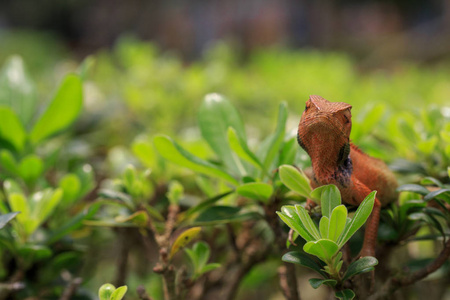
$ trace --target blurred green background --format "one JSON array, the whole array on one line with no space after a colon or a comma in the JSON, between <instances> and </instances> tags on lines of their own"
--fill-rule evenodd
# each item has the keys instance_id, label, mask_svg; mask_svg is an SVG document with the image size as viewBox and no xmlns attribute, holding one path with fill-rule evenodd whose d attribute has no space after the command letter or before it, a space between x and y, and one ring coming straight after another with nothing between
<instances>
[{"instance_id":1,"label":"blurred green background","mask_svg":"<svg viewBox=\"0 0 450 300\"><path fill-rule=\"evenodd\" d=\"M82 113L69 134L71 138L58 141L51 148L62 147L61 167L70 170L86 161L94 166L98 182L121 175L128 163L138 163L133 154L133 146L140 142L147 142L156 134L163 133L172 136L197 156L210 159L214 154L202 140L197 125L197 113L204 95L213 92L222 93L234 104L244 120L250 146L258 145L274 128L277 107L282 100L288 102L289 114L287 129L294 134L306 101L311 94L318 94L331 101L343 101L352 104L353 124L352 139L364 150L387 161L397 171L409 173L399 179L402 183L417 180L418 174L434 176L448 182L446 168L450 162L450 3L446 1L330 1L263 0L241 1L183 1L141 0L123 1L101 0L58 1L9 0L0 2L0 63L1 67L14 54L22 57L27 71L36 85L37 99L45 106L65 73L78 70L83 61L88 65L84 80L84 100ZM267 280L262 274L274 275L273 261L269 261L252 271L243 284L243 297ZM187 192L193 182L184 172L173 171L173 166L161 164L156 155L142 164L152 168L163 182L175 175L187 182ZM98 249L91 249L93 257L106 261L114 259L113 254L102 257L116 242L107 233L92 237L100 241ZM114 267L105 262L102 273L94 275L92 270L84 271L96 278L87 284L93 291L97 285L110 280L107 269ZM130 275L131 286L136 285L143 267L133 263L137 273ZM158 278L147 284L158 286Z\"/></svg>"}]
</instances>

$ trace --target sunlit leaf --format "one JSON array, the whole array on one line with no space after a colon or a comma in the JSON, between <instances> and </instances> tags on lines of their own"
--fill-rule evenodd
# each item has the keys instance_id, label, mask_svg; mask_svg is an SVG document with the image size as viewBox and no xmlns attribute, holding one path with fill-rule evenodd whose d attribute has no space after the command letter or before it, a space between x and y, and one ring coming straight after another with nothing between
<instances>
[{"instance_id":1,"label":"sunlit leaf","mask_svg":"<svg viewBox=\"0 0 450 300\"><path fill-rule=\"evenodd\" d=\"M304 251L312 255L314 255L326 262L329 262L334 255L338 252L339 248L339 246L334 242L330 240L326 239L319 239L319 240L306 243L303 248Z\"/></svg>"},{"instance_id":2,"label":"sunlit leaf","mask_svg":"<svg viewBox=\"0 0 450 300\"><path fill-rule=\"evenodd\" d=\"M123 298L127 291L128 287L126 286L123 286L119 287L113 291L110 297L110 300L121 300Z\"/></svg>"},{"instance_id":3,"label":"sunlit leaf","mask_svg":"<svg viewBox=\"0 0 450 300\"><path fill-rule=\"evenodd\" d=\"M352 262L348 267L346 272L342 280L344 281L358 274L364 273L373 270L376 265L378 264L378 260L375 258L370 256L366 256L361 258L356 261Z\"/></svg>"},{"instance_id":4,"label":"sunlit leaf","mask_svg":"<svg viewBox=\"0 0 450 300\"><path fill-rule=\"evenodd\" d=\"M288 188L305 197L309 197L311 192L310 182L306 175L301 171L292 166L286 165L281 165L279 169L280 178L284 185L286 185Z\"/></svg>"},{"instance_id":5,"label":"sunlit leaf","mask_svg":"<svg viewBox=\"0 0 450 300\"><path fill-rule=\"evenodd\" d=\"M162 157L172 162L181 166L186 167L194 171L198 172L223 179L235 185L238 184L237 180L225 172L221 170L212 164L197 157L188 152L182 148L176 143L171 139L165 136L156 136L154 139L154 143L156 148Z\"/></svg>"},{"instance_id":6,"label":"sunlit leaf","mask_svg":"<svg viewBox=\"0 0 450 300\"><path fill-rule=\"evenodd\" d=\"M343 205L339 205L333 209L329 223L329 233L328 238L336 242L344 229L347 219L347 210L345 206Z\"/></svg>"},{"instance_id":7,"label":"sunlit leaf","mask_svg":"<svg viewBox=\"0 0 450 300\"><path fill-rule=\"evenodd\" d=\"M370 215L372 211L374 205L376 194L375 190L368 195L360 205L354 215L351 221L346 224L344 230L338 240L339 247L342 247L350 238L366 221Z\"/></svg>"},{"instance_id":8,"label":"sunlit leaf","mask_svg":"<svg viewBox=\"0 0 450 300\"><path fill-rule=\"evenodd\" d=\"M264 203L268 203L268 201L272 195L273 191L273 187L270 185L266 183L256 182L252 182L254 183L247 183L239 186L236 190L237 193L242 196L253 199L258 200Z\"/></svg>"},{"instance_id":9,"label":"sunlit leaf","mask_svg":"<svg viewBox=\"0 0 450 300\"><path fill-rule=\"evenodd\" d=\"M33 144L37 144L41 141L65 129L75 121L81 111L82 105L82 84L78 75L70 74L65 77L58 90L55 96L50 103L46 110L36 123L33 128L30 134L30 139Z\"/></svg>"},{"instance_id":10,"label":"sunlit leaf","mask_svg":"<svg viewBox=\"0 0 450 300\"><path fill-rule=\"evenodd\" d=\"M111 296L116 289L114 286L114 285L107 283L109 284L103 284L99 289L98 295L100 300L110 300Z\"/></svg>"},{"instance_id":11,"label":"sunlit leaf","mask_svg":"<svg viewBox=\"0 0 450 300\"><path fill-rule=\"evenodd\" d=\"M21 122L17 116L10 108L6 107L0 106L0 138L6 141L12 145L19 152L23 150L26 138L26 133L24 128Z\"/></svg>"}]
</instances>

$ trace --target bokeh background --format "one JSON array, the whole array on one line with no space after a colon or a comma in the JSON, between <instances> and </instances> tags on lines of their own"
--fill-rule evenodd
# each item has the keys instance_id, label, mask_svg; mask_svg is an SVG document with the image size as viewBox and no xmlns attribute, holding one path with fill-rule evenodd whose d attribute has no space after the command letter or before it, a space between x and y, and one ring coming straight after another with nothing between
<instances>
[{"instance_id":1,"label":"bokeh background","mask_svg":"<svg viewBox=\"0 0 450 300\"><path fill-rule=\"evenodd\" d=\"M78 71L81 65L88 67L84 81L84 103L83 112L69 134L70 138L51 144L48 149L62 147L60 167L70 169L87 162L93 166L98 185L85 201L95 200L97 188L113 178L119 178L129 163L139 164L134 146L138 143L151 143L151 138L158 132L172 136L186 148L201 158L210 159L215 155L201 138L197 125L197 111L206 93L217 92L223 94L236 106L244 120L251 148L274 131L277 107L281 101L287 101L289 108L288 130L294 132L309 94L318 94L332 101L344 101L353 105L353 124L352 139L365 151L392 164L402 159L403 164L396 164L399 171L406 161L415 162L425 169L424 174L448 180L446 170L450 157L449 137L450 99L450 0L341 0L126 0L1 0L0 5L0 67L14 55L21 55L27 71L34 82L41 107L45 107L64 74ZM100 284L110 281L115 269L114 261L120 248L114 234L90 233L96 244L83 248L88 254L82 273L88 289L95 292ZM241 299L262 299L276 290L276 266L280 260L276 257L255 268L242 282ZM194 191L193 175L167 164L161 168L160 159L152 152L141 165L151 168L161 182L175 177L185 184L187 193ZM130 272L127 283L133 291L141 282L149 282L147 277L156 260L156 254L153 261L130 260ZM430 289L420 289L420 283L415 291L417 299L438 299L439 295L430 297ZM430 245L416 246L415 258L430 255ZM301 288L311 291L305 294L314 299L327 293L316 294L306 283ZM400 178L401 183L418 181L418 175ZM149 290L158 290L160 279L152 279ZM138 255L142 248L133 245L130 255ZM445 285L435 294L445 292Z\"/></svg>"}]
</instances>

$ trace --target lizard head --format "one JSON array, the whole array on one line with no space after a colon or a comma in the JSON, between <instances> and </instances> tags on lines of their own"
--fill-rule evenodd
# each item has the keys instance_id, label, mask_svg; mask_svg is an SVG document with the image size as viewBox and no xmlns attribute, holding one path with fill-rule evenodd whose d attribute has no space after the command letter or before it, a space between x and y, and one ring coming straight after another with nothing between
<instances>
[{"instance_id":1,"label":"lizard head","mask_svg":"<svg viewBox=\"0 0 450 300\"><path fill-rule=\"evenodd\" d=\"M351 110L352 106L343 102L330 102L319 96L312 95L306 103L306 106L301 118L298 129L298 141L301 147L311 155L310 151L314 151L316 149L320 151L328 151L340 153L344 147L348 147L349 152L349 140L351 129Z\"/></svg>"}]
</instances>

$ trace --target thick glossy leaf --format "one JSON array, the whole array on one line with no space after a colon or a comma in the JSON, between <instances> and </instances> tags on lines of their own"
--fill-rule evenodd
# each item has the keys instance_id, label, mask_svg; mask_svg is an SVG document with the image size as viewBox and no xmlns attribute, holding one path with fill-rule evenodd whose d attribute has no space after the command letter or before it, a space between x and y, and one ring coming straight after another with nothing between
<instances>
[{"instance_id":1,"label":"thick glossy leaf","mask_svg":"<svg viewBox=\"0 0 450 300\"><path fill-rule=\"evenodd\" d=\"M317 263L307 255L298 251L292 251L283 255L282 259L285 263L286 262L297 264L311 269L315 271L324 277L327 277L326 273L322 270L322 266Z\"/></svg>"},{"instance_id":2,"label":"thick glossy leaf","mask_svg":"<svg viewBox=\"0 0 450 300\"><path fill-rule=\"evenodd\" d=\"M130 222L135 224L140 227L144 227L148 225L148 215L143 211L139 211L127 216L117 216L115 219L116 222L123 223Z\"/></svg>"},{"instance_id":3,"label":"thick glossy leaf","mask_svg":"<svg viewBox=\"0 0 450 300\"><path fill-rule=\"evenodd\" d=\"M65 77L58 90L55 96L43 114L34 126L30 134L30 139L33 144L37 144L44 139L57 133L65 129L75 121L81 111L82 105L82 84L78 75L70 74Z\"/></svg>"},{"instance_id":4,"label":"thick glossy leaf","mask_svg":"<svg viewBox=\"0 0 450 300\"><path fill-rule=\"evenodd\" d=\"M350 264L343 278L343 281L348 279L352 277L353 276L373 270L376 265L378 264L378 260L375 257L367 256L359 259Z\"/></svg>"},{"instance_id":5,"label":"thick glossy leaf","mask_svg":"<svg viewBox=\"0 0 450 300\"><path fill-rule=\"evenodd\" d=\"M39 245L35 245L25 244L20 247L18 251L20 256L26 261L29 263L40 261L44 260L52 256L52 252L51 249L45 246Z\"/></svg>"},{"instance_id":6,"label":"thick glossy leaf","mask_svg":"<svg viewBox=\"0 0 450 300\"><path fill-rule=\"evenodd\" d=\"M227 132L228 138L228 142L232 150L242 159L252 164L260 169L264 168L263 167L262 164L254 153L249 149L247 144L245 140L241 140L237 133L235 129L231 127L229 127Z\"/></svg>"},{"instance_id":7,"label":"thick glossy leaf","mask_svg":"<svg viewBox=\"0 0 450 300\"><path fill-rule=\"evenodd\" d=\"M225 172L221 170L212 164L197 157L188 152L181 147L171 139L165 136L156 136L154 139L154 143L156 148L162 157L172 162L181 166L186 167L194 171L198 172L223 179L235 185L239 185L238 184L237 180Z\"/></svg>"},{"instance_id":8,"label":"thick glossy leaf","mask_svg":"<svg viewBox=\"0 0 450 300\"><path fill-rule=\"evenodd\" d=\"M8 202L10 206L12 211L16 211L21 213L17 216L18 223L19 222L25 227L31 226L30 230L24 229L28 232L32 231L35 226L34 224L34 220L30 220L30 208L27 200L23 194L16 193L12 193L8 195ZM31 224L29 225L26 224Z\"/></svg>"},{"instance_id":9,"label":"thick glossy leaf","mask_svg":"<svg viewBox=\"0 0 450 300\"><path fill-rule=\"evenodd\" d=\"M59 203L62 197L63 192L60 188L53 190L49 188L45 190L34 194L33 194L31 198L31 205L32 209L31 213L31 218L37 220L39 224L43 223L51 214Z\"/></svg>"},{"instance_id":10,"label":"thick glossy leaf","mask_svg":"<svg viewBox=\"0 0 450 300\"><path fill-rule=\"evenodd\" d=\"M298 233L301 237L307 241L312 241L316 240L312 233L310 233L300 219L300 218L297 213L294 206L284 206L281 208L282 212L277 212L278 216L292 229Z\"/></svg>"},{"instance_id":11,"label":"thick glossy leaf","mask_svg":"<svg viewBox=\"0 0 450 300\"><path fill-rule=\"evenodd\" d=\"M231 127L235 129L239 139L246 141L246 137L243 123L236 109L229 101L219 94L207 94L199 109L198 120L201 133L203 137L214 151L233 174L239 174L244 175L245 173L239 160L231 151L227 136L228 128Z\"/></svg>"},{"instance_id":12,"label":"thick glossy leaf","mask_svg":"<svg viewBox=\"0 0 450 300\"><path fill-rule=\"evenodd\" d=\"M10 108L6 107L0 106L0 138L6 141L14 147L18 152L22 151L25 143L26 137L26 133L24 128L21 122L15 113Z\"/></svg>"},{"instance_id":13,"label":"thick glossy leaf","mask_svg":"<svg viewBox=\"0 0 450 300\"><path fill-rule=\"evenodd\" d=\"M10 221L15 218L15 216L20 212L11 212L13 213L3 214L5 215L0 215L0 229L1 229Z\"/></svg>"},{"instance_id":14,"label":"thick glossy leaf","mask_svg":"<svg viewBox=\"0 0 450 300\"><path fill-rule=\"evenodd\" d=\"M303 250L308 253L312 255L314 255L326 262L329 262L334 255L338 252L339 248L339 246L334 242L330 240L326 239L319 239L321 240L313 241L309 242L304 245Z\"/></svg>"},{"instance_id":15,"label":"thick glossy leaf","mask_svg":"<svg viewBox=\"0 0 450 300\"><path fill-rule=\"evenodd\" d=\"M344 229L347 219L347 210L345 206L343 205L339 205L333 209L329 223L329 231L328 238L336 242Z\"/></svg>"},{"instance_id":16,"label":"thick glossy leaf","mask_svg":"<svg viewBox=\"0 0 450 300\"><path fill-rule=\"evenodd\" d=\"M373 208L376 195L376 191L373 191L368 195L360 205L354 215L352 219L346 225L343 232L338 240L339 247L342 247L360 227L364 224L371 213Z\"/></svg>"},{"instance_id":17,"label":"thick glossy leaf","mask_svg":"<svg viewBox=\"0 0 450 300\"><path fill-rule=\"evenodd\" d=\"M100 300L110 300L110 298L112 294L116 289L114 286L114 285L107 283L108 284L103 284L99 289L98 295Z\"/></svg>"},{"instance_id":18,"label":"thick glossy leaf","mask_svg":"<svg viewBox=\"0 0 450 300\"><path fill-rule=\"evenodd\" d=\"M200 273L203 274L207 272L211 271L220 267L221 267L221 264L219 263L212 263L205 265L201 270L200 268Z\"/></svg>"},{"instance_id":19,"label":"thick glossy leaf","mask_svg":"<svg viewBox=\"0 0 450 300\"><path fill-rule=\"evenodd\" d=\"M431 177L426 177L422 179L420 183L422 185L434 185L440 187L442 187L443 186L442 181L441 183L438 179Z\"/></svg>"},{"instance_id":20,"label":"thick glossy leaf","mask_svg":"<svg viewBox=\"0 0 450 300\"><path fill-rule=\"evenodd\" d=\"M0 152L0 165L2 172L6 171L13 175L18 175L19 172L17 163L13 155L8 150L4 150Z\"/></svg>"},{"instance_id":21,"label":"thick glossy leaf","mask_svg":"<svg viewBox=\"0 0 450 300\"><path fill-rule=\"evenodd\" d=\"M155 158L153 145L149 142L145 140L139 140L141 141L137 141L133 142L132 147L133 154L139 159L141 163L142 163L148 168L154 168L156 163Z\"/></svg>"},{"instance_id":22,"label":"thick glossy leaf","mask_svg":"<svg viewBox=\"0 0 450 300\"><path fill-rule=\"evenodd\" d=\"M195 219L194 224L199 225L208 225L223 224L233 222L241 222L245 220L258 219L262 216L257 213L253 212L242 213L240 207L226 206L213 206L205 210Z\"/></svg>"},{"instance_id":23,"label":"thick glossy leaf","mask_svg":"<svg viewBox=\"0 0 450 300\"><path fill-rule=\"evenodd\" d=\"M333 279L326 279L312 278L308 280L310 284L314 289L320 288L319 287L323 284L333 287L337 284L337 281Z\"/></svg>"},{"instance_id":24,"label":"thick glossy leaf","mask_svg":"<svg viewBox=\"0 0 450 300\"><path fill-rule=\"evenodd\" d=\"M83 221L88 219L92 217L96 214L100 207L102 203L100 202L96 202L90 205L89 205L82 211L69 220L62 226L58 228L50 234L48 235L46 243L48 244L52 244L71 232L78 229L83 226Z\"/></svg>"},{"instance_id":25,"label":"thick glossy leaf","mask_svg":"<svg viewBox=\"0 0 450 300\"><path fill-rule=\"evenodd\" d=\"M327 239L329 238L330 221L327 217L323 216L322 216L320 220L319 226L319 230L322 238Z\"/></svg>"},{"instance_id":26,"label":"thick glossy leaf","mask_svg":"<svg viewBox=\"0 0 450 300\"><path fill-rule=\"evenodd\" d=\"M331 214L334 208L341 204L341 196L338 188L334 185L326 185L315 189L311 194L312 197L316 199L320 199L322 215L331 218Z\"/></svg>"},{"instance_id":27,"label":"thick glossy leaf","mask_svg":"<svg viewBox=\"0 0 450 300\"><path fill-rule=\"evenodd\" d=\"M11 56L5 64L2 70L2 74L0 76L0 105L9 107L15 112L24 126L27 127L35 111L36 101L36 94L34 85L26 73L22 59L18 56Z\"/></svg>"},{"instance_id":28,"label":"thick glossy leaf","mask_svg":"<svg viewBox=\"0 0 450 300\"><path fill-rule=\"evenodd\" d=\"M27 156L20 162L19 167L19 172L21 176L27 184L31 184L35 182L41 175L43 171L44 167L43 160L36 155L32 154Z\"/></svg>"},{"instance_id":29,"label":"thick glossy leaf","mask_svg":"<svg viewBox=\"0 0 450 300\"><path fill-rule=\"evenodd\" d=\"M101 189L99 192L99 196L105 199L109 199L116 200L120 203L124 204L125 205L132 210L134 210L135 205L132 200L130 196L124 193L119 192L114 190L106 189Z\"/></svg>"},{"instance_id":30,"label":"thick glossy leaf","mask_svg":"<svg viewBox=\"0 0 450 300\"><path fill-rule=\"evenodd\" d=\"M80 193L81 187L81 183L79 178L74 174L68 174L61 178L61 179L59 183L60 188L63 190L63 197L62 202L65 204L69 204L75 201L79 195Z\"/></svg>"},{"instance_id":31,"label":"thick glossy leaf","mask_svg":"<svg viewBox=\"0 0 450 300\"><path fill-rule=\"evenodd\" d=\"M298 215L302 223L310 234L315 237L316 240L320 239L320 234L317 228L315 223L312 220L305 208L299 205L296 205L295 208Z\"/></svg>"},{"instance_id":32,"label":"thick glossy leaf","mask_svg":"<svg viewBox=\"0 0 450 300\"><path fill-rule=\"evenodd\" d=\"M348 289L345 290L336 292L335 295L338 299L345 300L350 300L354 299L355 295L355 294L352 290Z\"/></svg>"},{"instance_id":33,"label":"thick glossy leaf","mask_svg":"<svg viewBox=\"0 0 450 300\"><path fill-rule=\"evenodd\" d=\"M291 190L296 192L301 195L305 197L309 197L311 192L310 182L306 175L301 171L292 166L287 165L283 165L279 167L279 172L280 178L284 185L288 187Z\"/></svg>"},{"instance_id":34,"label":"thick glossy leaf","mask_svg":"<svg viewBox=\"0 0 450 300\"><path fill-rule=\"evenodd\" d=\"M283 142L285 134L285 129L287 118L287 104L284 102L280 103L277 124L277 126L274 134L269 142L269 147L267 153L263 162L264 170L270 174L269 169L274 162L278 154Z\"/></svg>"},{"instance_id":35,"label":"thick glossy leaf","mask_svg":"<svg viewBox=\"0 0 450 300\"><path fill-rule=\"evenodd\" d=\"M398 192L407 191L412 192L423 195L427 195L429 192L429 190L424 187L420 185L414 184L404 184L406 185L402 185L399 187L397 189Z\"/></svg>"},{"instance_id":36,"label":"thick glossy leaf","mask_svg":"<svg viewBox=\"0 0 450 300\"><path fill-rule=\"evenodd\" d=\"M450 203L450 189L446 188L442 189L441 189L431 192L427 195L424 198L425 201L428 201L432 199L437 198L445 201L449 203Z\"/></svg>"},{"instance_id":37,"label":"thick glossy leaf","mask_svg":"<svg viewBox=\"0 0 450 300\"><path fill-rule=\"evenodd\" d=\"M121 300L123 298L127 291L127 286L120 286L122 287L118 287L116 290L115 289L111 295L110 300Z\"/></svg>"},{"instance_id":38,"label":"thick glossy leaf","mask_svg":"<svg viewBox=\"0 0 450 300\"><path fill-rule=\"evenodd\" d=\"M193 227L186 230L178 236L172 245L169 257L170 260L180 249L184 248L190 241L191 241L196 237L197 237L201 230L201 227Z\"/></svg>"},{"instance_id":39,"label":"thick glossy leaf","mask_svg":"<svg viewBox=\"0 0 450 300\"><path fill-rule=\"evenodd\" d=\"M266 183L256 182L252 182L254 183L247 183L239 186L236 190L237 193L242 196L253 199L261 201L261 202L268 203L268 201L272 195L273 191L273 187L270 185Z\"/></svg>"},{"instance_id":40,"label":"thick glossy leaf","mask_svg":"<svg viewBox=\"0 0 450 300\"><path fill-rule=\"evenodd\" d=\"M183 216L183 219L188 219L192 216L195 215L203 210L204 210L223 198L233 193L233 191L229 191L224 193L223 193L211 198L204 201L194 206L188 210L186 212Z\"/></svg>"},{"instance_id":41,"label":"thick glossy leaf","mask_svg":"<svg viewBox=\"0 0 450 300\"><path fill-rule=\"evenodd\" d=\"M198 268L201 269L206 265L209 259L210 255L210 249L208 244L202 241L199 242L198 242L193 246L193 250L194 250L198 259Z\"/></svg>"}]
</instances>

